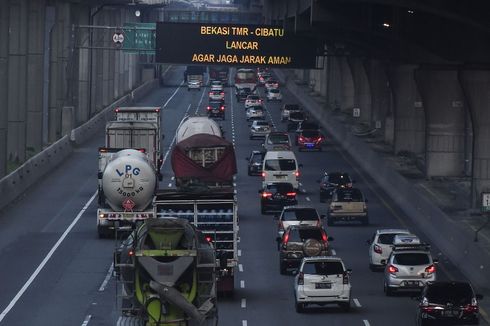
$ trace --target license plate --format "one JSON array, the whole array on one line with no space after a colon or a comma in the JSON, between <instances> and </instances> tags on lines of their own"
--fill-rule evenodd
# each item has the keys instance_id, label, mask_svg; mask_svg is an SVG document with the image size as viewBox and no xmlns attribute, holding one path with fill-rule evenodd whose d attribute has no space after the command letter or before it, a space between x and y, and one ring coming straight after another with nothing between
<instances>
[{"instance_id":1,"label":"license plate","mask_svg":"<svg viewBox=\"0 0 490 326\"><path fill-rule=\"evenodd\" d=\"M404 284L404 286L409 287L417 287L419 286L419 282L417 281L405 281Z\"/></svg>"},{"instance_id":2,"label":"license plate","mask_svg":"<svg viewBox=\"0 0 490 326\"><path fill-rule=\"evenodd\" d=\"M312 143L306 143L305 146L309 148L315 147L314 146L314 144Z\"/></svg>"},{"instance_id":3,"label":"license plate","mask_svg":"<svg viewBox=\"0 0 490 326\"><path fill-rule=\"evenodd\" d=\"M212 111L213 113L217 113L220 111L217 109L213 109Z\"/></svg>"},{"instance_id":4,"label":"license plate","mask_svg":"<svg viewBox=\"0 0 490 326\"><path fill-rule=\"evenodd\" d=\"M315 283L315 289L331 289L331 283Z\"/></svg>"},{"instance_id":5,"label":"license plate","mask_svg":"<svg viewBox=\"0 0 490 326\"><path fill-rule=\"evenodd\" d=\"M282 175L273 175L278 179L286 179L287 177L288 176Z\"/></svg>"},{"instance_id":6,"label":"license plate","mask_svg":"<svg viewBox=\"0 0 490 326\"><path fill-rule=\"evenodd\" d=\"M454 317L459 315L459 312L456 310L445 310L443 313L444 316L449 317Z\"/></svg>"}]
</instances>

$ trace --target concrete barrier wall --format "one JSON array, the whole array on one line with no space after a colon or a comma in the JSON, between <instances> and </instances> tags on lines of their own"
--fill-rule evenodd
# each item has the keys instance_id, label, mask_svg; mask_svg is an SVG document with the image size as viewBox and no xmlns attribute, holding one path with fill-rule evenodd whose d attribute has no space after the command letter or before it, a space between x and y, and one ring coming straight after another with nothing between
<instances>
[{"instance_id":1,"label":"concrete barrier wall","mask_svg":"<svg viewBox=\"0 0 490 326\"><path fill-rule=\"evenodd\" d=\"M31 158L13 172L0 179L0 210L5 207L17 198L31 186L57 166L71 154L74 147L82 144L90 138L94 136L98 130L104 129L106 122L113 119L113 111L115 107L125 105L144 97L150 91L158 87L158 80L155 79L147 82L137 88L132 92L122 97L107 107L81 126L73 130L70 135L66 135L36 155Z\"/></svg>"},{"instance_id":2,"label":"concrete barrier wall","mask_svg":"<svg viewBox=\"0 0 490 326\"><path fill-rule=\"evenodd\" d=\"M303 106L307 108L314 117L319 121L322 126L380 186L404 212L407 216L423 230L429 242L437 246L452 263L458 266L473 284L481 289L490 290L490 259L486 251L473 241L474 234L470 234L446 216L442 210L415 189L414 185L387 164L382 158L360 139L353 135L350 129L340 123L332 116L331 112L314 101L304 89L300 87L282 71L276 71L279 80L284 83L291 92L296 95Z\"/></svg>"}]
</instances>

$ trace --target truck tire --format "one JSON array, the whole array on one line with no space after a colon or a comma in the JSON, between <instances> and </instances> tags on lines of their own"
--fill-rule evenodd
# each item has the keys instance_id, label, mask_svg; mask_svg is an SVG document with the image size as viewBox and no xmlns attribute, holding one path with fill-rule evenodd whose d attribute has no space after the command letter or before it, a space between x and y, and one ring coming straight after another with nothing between
<instances>
[{"instance_id":1,"label":"truck tire","mask_svg":"<svg viewBox=\"0 0 490 326\"><path fill-rule=\"evenodd\" d=\"M140 317L136 316L120 316L117 321L116 325L119 326L144 326L144 322Z\"/></svg>"}]
</instances>

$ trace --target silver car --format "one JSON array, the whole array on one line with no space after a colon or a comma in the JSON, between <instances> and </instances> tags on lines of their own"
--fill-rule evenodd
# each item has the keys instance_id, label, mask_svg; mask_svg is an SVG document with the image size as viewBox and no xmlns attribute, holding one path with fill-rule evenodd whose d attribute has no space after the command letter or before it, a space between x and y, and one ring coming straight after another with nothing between
<instances>
[{"instance_id":1,"label":"silver car","mask_svg":"<svg viewBox=\"0 0 490 326\"><path fill-rule=\"evenodd\" d=\"M294 225L303 225L322 226L322 221L320 220L324 218L324 215L319 215L317 211L314 207L306 206L285 206L280 215L275 217L278 221L278 237L282 237L285 231L289 226Z\"/></svg>"},{"instance_id":2,"label":"silver car","mask_svg":"<svg viewBox=\"0 0 490 326\"><path fill-rule=\"evenodd\" d=\"M271 126L270 125L267 121L259 120L254 120L250 128L250 134L249 138L251 139L258 138L265 138L267 134L269 134L271 130Z\"/></svg>"},{"instance_id":3,"label":"silver car","mask_svg":"<svg viewBox=\"0 0 490 326\"><path fill-rule=\"evenodd\" d=\"M436 269L437 259L433 259L430 250L430 246L426 244L401 244L399 245L394 245L392 253L388 259L385 267L384 280L384 291L387 296L391 296L395 291L402 290L421 290L427 282L431 282L436 281Z\"/></svg>"},{"instance_id":4,"label":"silver car","mask_svg":"<svg viewBox=\"0 0 490 326\"><path fill-rule=\"evenodd\" d=\"M264 150L268 151L277 150L291 150L291 141L288 133L286 132L279 132L275 131L277 132L270 132L266 137L264 142L262 146L263 146Z\"/></svg>"}]
</instances>

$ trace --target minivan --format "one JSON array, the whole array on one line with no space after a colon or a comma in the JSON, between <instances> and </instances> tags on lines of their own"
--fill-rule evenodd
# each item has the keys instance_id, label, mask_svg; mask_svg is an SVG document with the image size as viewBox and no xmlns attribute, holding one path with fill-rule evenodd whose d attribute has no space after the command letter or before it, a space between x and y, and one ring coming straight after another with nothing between
<instances>
[{"instance_id":1,"label":"minivan","mask_svg":"<svg viewBox=\"0 0 490 326\"><path fill-rule=\"evenodd\" d=\"M300 177L299 167L302 167L297 162L295 154L291 151L268 151L265 156L263 161L262 178L262 186L264 187L267 183L280 182L287 182L292 184L295 189L299 189L299 175Z\"/></svg>"}]
</instances>

